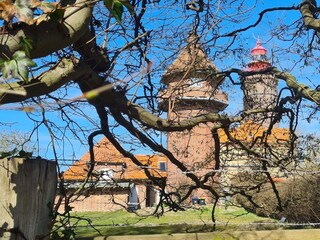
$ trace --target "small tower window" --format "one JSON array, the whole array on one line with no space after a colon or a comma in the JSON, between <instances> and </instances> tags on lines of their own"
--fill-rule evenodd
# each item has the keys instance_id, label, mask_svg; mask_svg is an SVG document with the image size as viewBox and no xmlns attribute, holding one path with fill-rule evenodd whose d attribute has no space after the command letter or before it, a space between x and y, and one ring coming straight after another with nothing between
<instances>
[{"instance_id":1,"label":"small tower window","mask_svg":"<svg viewBox=\"0 0 320 240\"><path fill-rule=\"evenodd\" d=\"M257 55L253 55L252 57L254 61L267 61L267 59L266 55L262 55L261 54Z\"/></svg>"},{"instance_id":2,"label":"small tower window","mask_svg":"<svg viewBox=\"0 0 320 240\"><path fill-rule=\"evenodd\" d=\"M159 171L166 171L167 169L166 162L159 162Z\"/></svg>"},{"instance_id":3,"label":"small tower window","mask_svg":"<svg viewBox=\"0 0 320 240\"><path fill-rule=\"evenodd\" d=\"M200 78L190 78L189 81L190 87L203 87L203 80Z\"/></svg>"}]
</instances>

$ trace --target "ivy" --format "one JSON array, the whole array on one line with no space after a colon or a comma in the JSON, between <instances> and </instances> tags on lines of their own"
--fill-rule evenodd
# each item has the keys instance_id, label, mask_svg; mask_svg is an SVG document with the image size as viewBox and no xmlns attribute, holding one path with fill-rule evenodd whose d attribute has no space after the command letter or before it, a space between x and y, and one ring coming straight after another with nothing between
<instances>
[{"instance_id":1,"label":"ivy","mask_svg":"<svg viewBox=\"0 0 320 240\"><path fill-rule=\"evenodd\" d=\"M34 17L34 11L35 9L39 9L44 13L50 13L56 10L57 9L57 5L56 3L40 1L38 0L2 0L0 3L0 19L2 19L8 22L12 22L13 18L15 17L20 21L30 25L34 23L35 22Z\"/></svg>"},{"instance_id":2,"label":"ivy","mask_svg":"<svg viewBox=\"0 0 320 240\"><path fill-rule=\"evenodd\" d=\"M104 0L104 3L106 7L119 23L121 23L123 11L124 11L124 6L133 16L134 12L133 8L130 4L128 0Z\"/></svg>"},{"instance_id":3,"label":"ivy","mask_svg":"<svg viewBox=\"0 0 320 240\"><path fill-rule=\"evenodd\" d=\"M21 48L26 54L28 56L30 56L30 51L32 50L33 46L33 41L32 39L20 37L20 42L19 44Z\"/></svg>"},{"instance_id":4,"label":"ivy","mask_svg":"<svg viewBox=\"0 0 320 240\"><path fill-rule=\"evenodd\" d=\"M4 78L7 79L11 77L17 79L21 80L25 82L28 82L28 71L30 67L35 67L36 65L26 54L24 51L18 50L20 51L16 51L12 56L12 59L6 60L0 59L0 69Z\"/></svg>"}]
</instances>

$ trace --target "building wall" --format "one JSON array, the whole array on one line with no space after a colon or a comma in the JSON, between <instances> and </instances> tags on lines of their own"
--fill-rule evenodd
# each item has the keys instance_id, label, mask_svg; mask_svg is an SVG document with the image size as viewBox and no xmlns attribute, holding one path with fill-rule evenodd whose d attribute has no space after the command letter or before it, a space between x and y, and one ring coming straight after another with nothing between
<instances>
[{"instance_id":1,"label":"building wall","mask_svg":"<svg viewBox=\"0 0 320 240\"><path fill-rule=\"evenodd\" d=\"M297 157L295 152L292 156L291 153L291 145L289 139L287 141L273 142L269 142L269 147L271 148L267 148L262 144L256 144L250 148L251 150L260 154L261 154L261 159L254 154L250 154L239 145L230 142L222 144L221 148L220 163L222 172L220 176L220 182L222 188L229 188L231 185L232 179L241 173L246 173L253 176L258 175L264 175L264 170L263 166L265 165L272 178L282 178L287 177L283 170L289 171L293 170L295 166L294 162ZM233 187L237 187L235 184ZM283 166L282 168L279 166Z\"/></svg>"},{"instance_id":2,"label":"building wall","mask_svg":"<svg viewBox=\"0 0 320 240\"><path fill-rule=\"evenodd\" d=\"M130 188L126 189L118 189L110 190L106 191L101 189L91 190L85 194L74 196L71 200L70 205L73 212L77 212L98 211L102 212L107 211L112 211L122 209L127 209L129 206L129 202ZM144 208L152 206L159 201L157 192L153 188L149 189L147 197L147 186L140 184L136 184L135 189L138 195L138 208ZM59 208L60 213L64 211L64 201ZM56 196L56 203L57 201L59 196Z\"/></svg>"},{"instance_id":3,"label":"building wall","mask_svg":"<svg viewBox=\"0 0 320 240\"><path fill-rule=\"evenodd\" d=\"M243 80L243 86L242 86L244 94L244 100L243 98L244 106L244 110L258 109L263 108L275 108L278 94L278 86L277 88L278 82L276 78L275 78L273 74L256 74L254 75L245 77ZM272 113L262 113L260 114L254 114L254 116L249 116L250 119L257 123L261 123L264 126L269 126L270 124Z\"/></svg>"},{"instance_id":4,"label":"building wall","mask_svg":"<svg viewBox=\"0 0 320 240\"><path fill-rule=\"evenodd\" d=\"M86 195L75 196L71 199L70 204L71 209L72 207L72 212L80 212L97 211L101 212L118 210L123 208L123 206L127 207L128 195L128 190L123 190L121 191L119 190L114 192L98 192L100 191L92 192L85 196ZM59 212L63 212L64 206L64 201L59 208Z\"/></svg>"},{"instance_id":5,"label":"building wall","mask_svg":"<svg viewBox=\"0 0 320 240\"><path fill-rule=\"evenodd\" d=\"M212 124L201 124L195 127L191 130L186 130L182 132L174 132L168 133L168 150L174 154L176 158L187 166L190 171L197 171L203 169L212 168L214 165L214 159L212 158L212 154L214 143L212 136L211 130ZM169 165L168 176L172 177L171 174L175 172L170 169L171 165Z\"/></svg>"},{"instance_id":6,"label":"building wall","mask_svg":"<svg viewBox=\"0 0 320 240\"><path fill-rule=\"evenodd\" d=\"M200 124L191 129L180 132L169 132L167 135L167 149L181 162L192 172L199 177L203 176L209 169L213 169L215 162L212 153L214 146L214 142L211 130L214 124L210 123L205 124ZM200 106L194 105L192 106L186 106L176 107L175 110L170 113L169 119L176 122L183 121L195 116L205 114L211 110L204 106ZM168 164L168 180L167 185L179 188L182 186L190 186L190 179L176 166L173 164Z\"/></svg>"},{"instance_id":7,"label":"building wall","mask_svg":"<svg viewBox=\"0 0 320 240\"><path fill-rule=\"evenodd\" d=\"M186 130L181 132L169 132L167 135L167 148L176 158L186 166L188 170L200 178L209 171L213 169L215 165L215 161L212 154L214 147L214 141L211 130L214 125L211 123L197 125L190 130ZM168 119L174 122L178 122L190 119L192 117L199 116L211 112L218 112L210 101L210 99L214 98L214 91L208 82L204 81L200 84L194 85L190 85L188 81L184 83L186 87L182 88L183 82L170 82L168 89L170 93L170 89L174 89L175 98L171 98L168 110ZM167 183L169 191L178 192L183 195L187 190L191 184L194 184L178 167L171 163L168 163L168 174ZM207 202L211 202L211 194L203 190L195 190L194 196L205 198ZM207 99L208 100L198 101L197 98ZM180 92L175 90L180 86ZM223 99L227 97L220 93ZM181 99L181 97L188 97L185 99Z\"/></svg>"}]
</instances>

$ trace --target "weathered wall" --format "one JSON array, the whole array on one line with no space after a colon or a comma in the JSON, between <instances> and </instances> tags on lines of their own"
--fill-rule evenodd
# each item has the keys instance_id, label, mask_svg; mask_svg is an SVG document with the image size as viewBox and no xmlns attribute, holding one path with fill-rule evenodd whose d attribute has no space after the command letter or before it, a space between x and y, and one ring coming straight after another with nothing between
<instances>
[{"instance_id":1,"label":"weathered wall","mask_svg":"<svg viewBox=\"0 0 320 240\"><path fill-rule=\"evenodd\" d=\"M42 159L5 158L0 160L0 190L1 194L0 201L0 239L35 239L39 236L47 235L51 229L51 214L56 188L57 179L56 166L55 162L49 161Z\"/></svg>"}]
</instances>

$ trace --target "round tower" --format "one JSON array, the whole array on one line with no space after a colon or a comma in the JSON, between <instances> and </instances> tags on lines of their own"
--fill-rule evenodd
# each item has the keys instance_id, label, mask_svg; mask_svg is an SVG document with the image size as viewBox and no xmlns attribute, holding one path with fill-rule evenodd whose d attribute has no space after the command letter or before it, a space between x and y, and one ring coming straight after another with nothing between
<instances>
[{"instance_id":1,"label":"round tower","mask_svg":"<svg viewBox=\"0 0 320 240\"><path fill-rule=\"evenodd\" d=\"M242 88L244 92L244 110L259 109L271 109L275 107L278 94L277 80L272 73L259 73L244 77L242 80ZM255 47L251 51L252 59L245 70L245 71L250 72L257 72L265 70L271 67L271 64L267 57L267 51L261 44L260 40L258 40ZM250 119L258 123L260 123L265 126L269 126L271 121L271 114L258 114Z\"/></svg>"},{"instance_id":2,"label":"round tower","mask_svg":"<svg viewBox=\"0 0 320 240\"><path fill-rule=\"evenodd\" d=\"M217 89L222 80L214 77L217 70L212 62L208 58L197 42L199 37L194 34L189 36L187 46L183 48L178 56L162 77L162 83L164 87L159 96L159 108L166 111L168 120L177 123L190 118L211 112L217 112L226 108L228 104L227 94ZM190 130L186 130L182 132L169 132L167 135L167 147L175 156L180 161L191 171L200 177L202 175L210 169L212 170L215 164L212 154L214 143L211 130L213 125L212 123L208 123L199 125ZM189 186L185 176L174 165L169 163L168 166L168 184L174 187L182 189L185 184Z\"/></svg>"}]
</instances>

